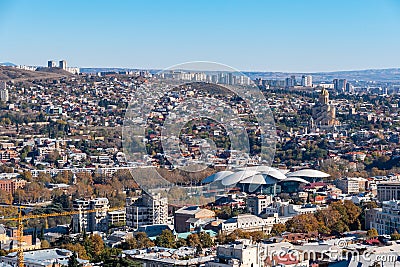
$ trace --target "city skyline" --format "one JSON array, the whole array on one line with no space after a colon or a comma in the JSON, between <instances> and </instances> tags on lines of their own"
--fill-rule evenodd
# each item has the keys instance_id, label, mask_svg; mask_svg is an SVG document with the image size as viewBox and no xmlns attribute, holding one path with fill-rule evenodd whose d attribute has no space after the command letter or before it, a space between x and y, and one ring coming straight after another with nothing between
<instances>
[{"instance_id":1,"label":"city skyline","mask_svg":"<svg viewBox=\"0 0 400 267\"><path fill-rule=\"evenodd\" d=\"M353 1L349 3L342 1L309 1L301 3L287 0L276 2L258 2L252 5L247 5L241 2L204 2L184 3L180 1L143 3L139 2L117 3L112 6L102 1L80 3L75 1L61 2L43 1L39 4L26 1L3 1L0 5L0 34L4 37L0 47L0 62L8 61L23 65L44 65L48 59L67 59L70 66L87 67L111 67L153 69L163 69L179 63L199 60L220 62L244 71L309 72L316 72L394 68L399 67L400 55L395 51L400 44L400 37L395 34L400 25L400 20L397 15L400 11L400 5L394 1Z\"/></svg>"}]
</instances>

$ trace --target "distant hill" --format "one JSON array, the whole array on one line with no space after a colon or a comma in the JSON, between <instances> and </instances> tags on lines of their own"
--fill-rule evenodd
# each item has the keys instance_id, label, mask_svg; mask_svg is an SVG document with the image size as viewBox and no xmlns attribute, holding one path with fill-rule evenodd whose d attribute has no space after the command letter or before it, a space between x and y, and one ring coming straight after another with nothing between
<instances>
[{"instance_id":1,"label":"distant hill","mask_svg":"<svg viewBox=\"0 0 400 267\"><path fill-rule=\"evenodd\" d=\"M52 68L44 67L38 67L36 70L36 72L42 72L58 74L65 76L69 76L73 75L73 74L60 68L56 67Z\"/></svg>"},{"instance_id":2,"label":"distant hill","mask_svg":"<svg viewBox=\"0 0 400 267\"><path fill-rule=\"evenodd\" d=\"M276 72L242 72L247 75L253 79L257 78L270 79L284 79L291 76L291 75L295 75L298 81L301 80L302 75L313 75L313 81L331 81L336 78L342 79L346 79L350 81L372 81L395 82L400 82L400 68L393 68L389 69L375 69L359 70L345 71L325 72L303 73Z\"/></svg>"},{"instance_id":3,"label":"distant hill","mask_svg":"<svg viewBox=\"0 0 400 267\"><path fill-rule=\"evenodd\" d=\"M280 79L282 80L294 74L299 82L302 75L313 75L313 82L326 81L331 81L336 78L342 79L346 79L350 81L372 81L395 82L400 82L400 68L391 68L389 69L375 69L357 70L345 71L323 72L304 73L298 72L299 73L285 72L262 72L242 71L242 73L248 76L252 79L258 78L269 79ZM82 73L95 73L105 71L124 71L131 70L135 71L139 69L117 68L82 68L80 69ZM149 69L148 71L153 74L158 72L162 70L152 69L154 70Z\"/></svg>"},{"instance_id":4,"label":"distant hill","mask_svg":"<svg viewBox=\"0 0 400 267\"><path fill-rule=\"evenodd\" d=\"M40 70L34 71L24 70L13 67L5 66L0 66L0 80L13 80L17 81L28 80L42 79L55 78L59 78L65 76L69 76L74 75L70 73L58 68L51 69L47 68L41 68Z\"/></svg>"},{"instance_id":5,"label":"distant hill","mask_svg":"<svg viewBox=\"0 0 400 267\"><path fill-rule=\"evenodd\" d=\"M112 72L129 71L138 71L139 69L121 68L114 68L116 67L108 68L98 68L92 67L94 68L80 68L80 71L83 73L92 73L92 74L100 72Z\"/></svg>"}]
</instances>

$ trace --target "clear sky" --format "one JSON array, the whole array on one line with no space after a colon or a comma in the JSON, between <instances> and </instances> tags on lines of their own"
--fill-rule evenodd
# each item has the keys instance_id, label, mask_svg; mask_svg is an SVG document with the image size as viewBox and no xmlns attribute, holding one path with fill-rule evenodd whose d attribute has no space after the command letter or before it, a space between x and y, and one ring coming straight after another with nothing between
<instances>
[{"instance_id":1,"label":"clear sky","mask_svg":"<svg viewBox=\"0 0 400 267\"><path fill-rule=\"evenodd\" d=\"M0 0L0 62L9 61L17 64L34 65L45 65L48 59L66 59L69 66L96 67L164 68L187 61L202 60L219 62L241 70L305 72L400 67L400 0L295 0L253 1L193 0L135 1L70 0Z\"/></svg>"}]
</instances>

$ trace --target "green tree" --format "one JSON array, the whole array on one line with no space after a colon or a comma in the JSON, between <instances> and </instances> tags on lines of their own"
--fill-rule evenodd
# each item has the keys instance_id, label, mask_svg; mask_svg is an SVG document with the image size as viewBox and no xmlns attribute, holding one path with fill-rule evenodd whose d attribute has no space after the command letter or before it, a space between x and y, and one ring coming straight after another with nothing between
<instances>
[{"instance_id":1,"label":"green tree","mask_svg":"<svg viewBox=\"0 0 400 267\"><path fill-rule=\"evenodd\" d=\"M391 236L391 240L400 240L400 235L396 230Z\"/></svg>"},{"instance_id":2,"label":"green tree","mask_svg":"<svg viewBox=\"0 0 400 267\"><path fill-rule=\"evenodd\" d=\"M228 219L232 217L232 210L230 206L223 206L220 210L215 213L217 213L217 217L221 219Z\"/></svg>"},{"instance_id":3,"label":"green tree","mask_svg":"<svg viewBox=\"0 0 400 267\"><path fill-rule=\"evenodd\" d=\"M102 251L100 255L99 256L98 255L96 260L100 262L105 262L106 260L118 257L121 253L122 250L117 248L113 248L105 247Z\"/></svg>"},{"instance_id":4,"label":"green tree","mask_svg":"<svg viewBox=\"0 0 400 267\"><path fill-rule=\"evenodd\" d=\"M41 243L41 248L43 249L50 248L50 243L46 240L42 240Z\"/></svg>"},{"instance_id":5,"label":"green tree","mask_svg":"<svg viewBox=\"0 0 400 267\"><path fill-rule=\"evenodd\" d=\"M50 153L45 156L45 161L50 163L54 163L58 160L61 159L60 154L56 150Z\"/></svg>"},{"instance_id":6,"label":"green tree","mask_svg":"<svg viewBox=\"0 0 400 267\"><path fill-rule=\"evenodd\" d=\"M201 242L198 234L194 233L195 234L191 234L187 237L186 242L188 246L194 248L200 244Z\"/></svg>"},{"instance_id":7,"label":"green tree","mask_svg":"<svg viewBox=\"0 0 400 267\"><path fill-rule=\"evenodd\" d=\"M70 210L72 208L72 204L70 199L68 195L66 195L63 191L62 194L58 196L54 196L52 202L55 204L61 204L62 208L66 210ZM55 191L57 190L53 190L53 192Z\"/></svg>"},{"instance_id":8,"label":"green tree","mask_svg":"<svg viewBox=\"0 0 400 267\"><path fill-rule=\"evenodd\" d=\"M274 224L271 230L271 234L274 235L281 235L282 233L286 231L286 228L285 224L281 223L277 223L279 224Z\"/></svg>"},{"instance_id":9,"label":"green tree","mask_svg":"<svg viewBox=\"0 0 400 267\"><path fill-rule=\"evenodd\" d=\"M29 182L32 181L32 175L30 171L25 171L21 174L21 178Z\"/></svg>"},{"instance_id":10,"label":"green tree","mask_svg":"<svg viewBox=\"0 0 400 267\"><path fill-rule=\"evenodd\" d=\"M104 242L100 235L94 234L95 235L90 235L84 243L85 245L86 251L94 258L100 255L102 252L104 248Z\"/></svg>"},{"instance_id":11,"label":"green tree","mask_svg":"<svg viewBox=\"0 0 400 267\"><path fill-rule=\"evenodd\" d=\"M203 252L202 246L200 244L196 246L196 256L200 256Z\"/></svg>"},{"instance_id":12,"label":"green tree","mask_svg":"<svg viewBox=\"0 0 400 267\"><path fill-rule=\"evenodd\" d=\"M213 246L214 244L214 243L211 237L208 233L204 232L200 232L199 235L200 245L201 243L202 248L208 248Z\"/></svg>"},{"instance_id":13,"label":"green tree","mask_svg":"<svg viewBox=\"0 0 400 267\"><path fill-rule=\"evenodd\" d=\"M81 266L78 261L76 252L73 252L68 261L68 267L79 267Z\"/></svg>"},{"instance_id":14,"label":"green tree","mask_svg":"<svg viewBox=\"0 0 400 267\"><path fill-rule=\"evenodd\" d=\"M358 230L362 227L361 226L359 219L361 212L361 208L357 206L351 201L346 199L343 203L339 201L335 202L330 205L331 208L338 211L340 215L341 220L343 224L347 226L347 230Z\"/></svg>"},{"instance_id":15,"label":"green tree","mask_svg":"<svg viewBox=\"0 0 400 267\"><path fill-rule=\"evenodd\" d=\"M179 238L176 242L176 246L177 248L187 246L187 243L185 239L181 238Z\"/></svg>"},{"instance_id":16,"label":"green tree","mask_svg":"<svg viewBox=\"0 0 400 267\"><path fill-rule=\"evenodd\" d=\"M135 234L135 237L137 241L137 248L141 249L142 248L148 248L154 246L154 243L150 240L146 234L147 233L141 232L139 232Z\"/></svg>"},{"instance_id":17,"label":"green tree","mask_svg":"<svg viewBox=\"0 0 400 267\"><path fill-rule=\"evenodd\" d=\"M138 244L136 239L133 237L131 238L127 238L121 245L122 249L127 250L134 249L138 248Z\"/></svg>"},{"instance_id":18,"label":"green tree","mask_svg":"<svg viewBox=\"0 0 400 267\"><path fill-rule=\"evenodd\" d=\"M320 233L326 234L330 234L330 233L335 231L340 232L341 230L338 224L341 219L341 215L340 214L337 210L333 209L330 207L327 209L317 211L314 215L320 224L320 227L318 228Z\"/></svg>"},{"instance_id":19,"label":"green tree","mask_svg":"<svg viewBox=\"0 0 400 267\"><path fill-rule=\"evenodd\" d=\"M80 244L67 243L67 244L62 245L62 248L75 252L79 257L81 259L89 260L89 258L87 254L86 250L84 246Z\"/></svg>"},{"instance_id":20,"label":"green tree","mask_svg":"<svg viewBox=\"0 0 400 267\"><path fill-rule=\"evenodd\" d=\"M306 233L318 230L319 224L317 220L314 215L306 214L302 214L300 215L294 216L294 217L286 222L286 228L288 231L295 232Z\"/></svg>"},{"instance_id":21,"label":"green tree","mask_svg":"<svg viewBox=\"0 0 400 267\"><path fill-rule=\"evenodd\" d=\"M377 237L379 235L376 229L374 228L370 229L367 231L367 236L370 238Z\"/></svg>"},{"instance_id":22,"label":"green tree","mask_svg":"<svg viewBox=\"0 0 400 267\"><path fill-rule=\"evenodd\" d=\"M171 230L165 229L167 230L163 230L161 234L156 238L155 243L157 246L169 248L175 248L176 246L175 236L173 234Z\"/></svg>"}]
</instances>

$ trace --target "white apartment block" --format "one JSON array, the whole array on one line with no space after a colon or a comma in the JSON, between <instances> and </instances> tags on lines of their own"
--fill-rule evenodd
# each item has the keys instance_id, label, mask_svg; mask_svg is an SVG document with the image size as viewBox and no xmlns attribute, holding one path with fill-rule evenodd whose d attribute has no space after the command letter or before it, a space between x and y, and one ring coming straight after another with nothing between
<instances>
[{"instance_id":1,"label":"white apartment block","mask_svg":"<svg viewBox=\"0 0 400 267\"><path fill-rule=\"evenodd\" d=\"M312 76L310 75L303 75L302 78L301 85L307 87L312 87Z\"/></svg>"},{"instance_id":2,"label":"white apartment block","mask_svg":"<svg viewBox=\"0 0 400 267\"><path fill-rule=\"evenodd\" d=\"M369 218L369 229L375 228L379 234L384 235L382 234L388 235L393 234L395 231L400 232L400 201L392 200L390 201L384 201L382 204L382 208L376 208L368 211L366 217Z\"/></svg>"},{"instance_id":3,"label":"white apartment block","mask_svg":"<svg viewBox=\"0 0 400 267\"><path fill-rule=\"evenodd\" d=\"M266 213L268 206L272 205L273 200L273 196L271 195L260 195L256 196L249 196L246 200L246 205L249 212L254 215L259 215L263 213Z\"/></svg>"},{"instance_id":4,"label":"white apartment block","mask_svg":"<svg viewBox=\"0 0 400 267\"><path fill-rule=\"evenodd\" d=\"M263 250L259 244L251 244L251 240L242 240L242 243L237 243L226 245L222 245L217 247L217 256L215 260L206 263L205 267L260 267L264 266L264 257L260 257Z\"/></svg>"},{"instance_id":5,"label":"white apartment block","mask_svg":"<svg viewBox=\"0 0 400 267\"><path fill-rule=\"evenodd\" d=\"M149 195L151 194L144 193L141 197L131 203L127 201L126 210L126 226L136 229L140 226L146 225L159 224L168 224L168 199L165 197L163 197L159 194Z\"/></svg>"},{"instance_id":6,"label":"white apartment block","mask_svg":"<svg viewBox=\"0 0 400 267\"><path fill-rule=\"evenodd\" d=\"M356 179L348 178L344 178L346 179L340 179L335 181L337 188L341 189L343 193L348 194L359 193L360 191L359 181Z\"/></svg>"},{"instance_id":7,"label":"white apartment block","mask_svg":"<svg viewBox=\"0 0 400 267\"><path fill-rule=\"evenodd\" d=\"M9 100L9 95L8 90L6 84L6 82L2 81L0 81L0 100L4 102L10 101Z\"/></svg>"},{"instance_id":8,"label":"white apartment block","mask_svg":"<svg viewBox=\"0 0 400 267\"><path fill-rule=\"evenodd\" d=\"M73 216L72 225L73 231L74 233L100 231L107 231L108 227L108 219L109 202L107 198L97 198L89 200L75 200L73 203L73 209L81 212ZM89 210L92 212L84 212Z\"/></svg>"},{"instance_id":9,"label":"white apartment block","mask_svg":"<svg viewBox=\"0 0 400 267\"><path fill-rule=\"evenodd\" d=\"M112 225L124 225L126 222L126 214L125 210L116 210L118 211L114 211L108 212L107 222L109 226Z\"/></svg>"},{"instance_id":10,"label":"white apartment block","mask_svg":"<svg viewBox=\"0 0 400 267\"><path fill-rule=\"evenodd\" d=\"M226 234L230 234L237 229L247 232L261 231L265 233L270 233L274 224L283 223L285 222L279 218L276 212L273 216L265 218L261 218L257 216L249 214L241 214L235 217L233 217L223 222L219 225L220 231Z\"/></svg>"}]
</instances>

